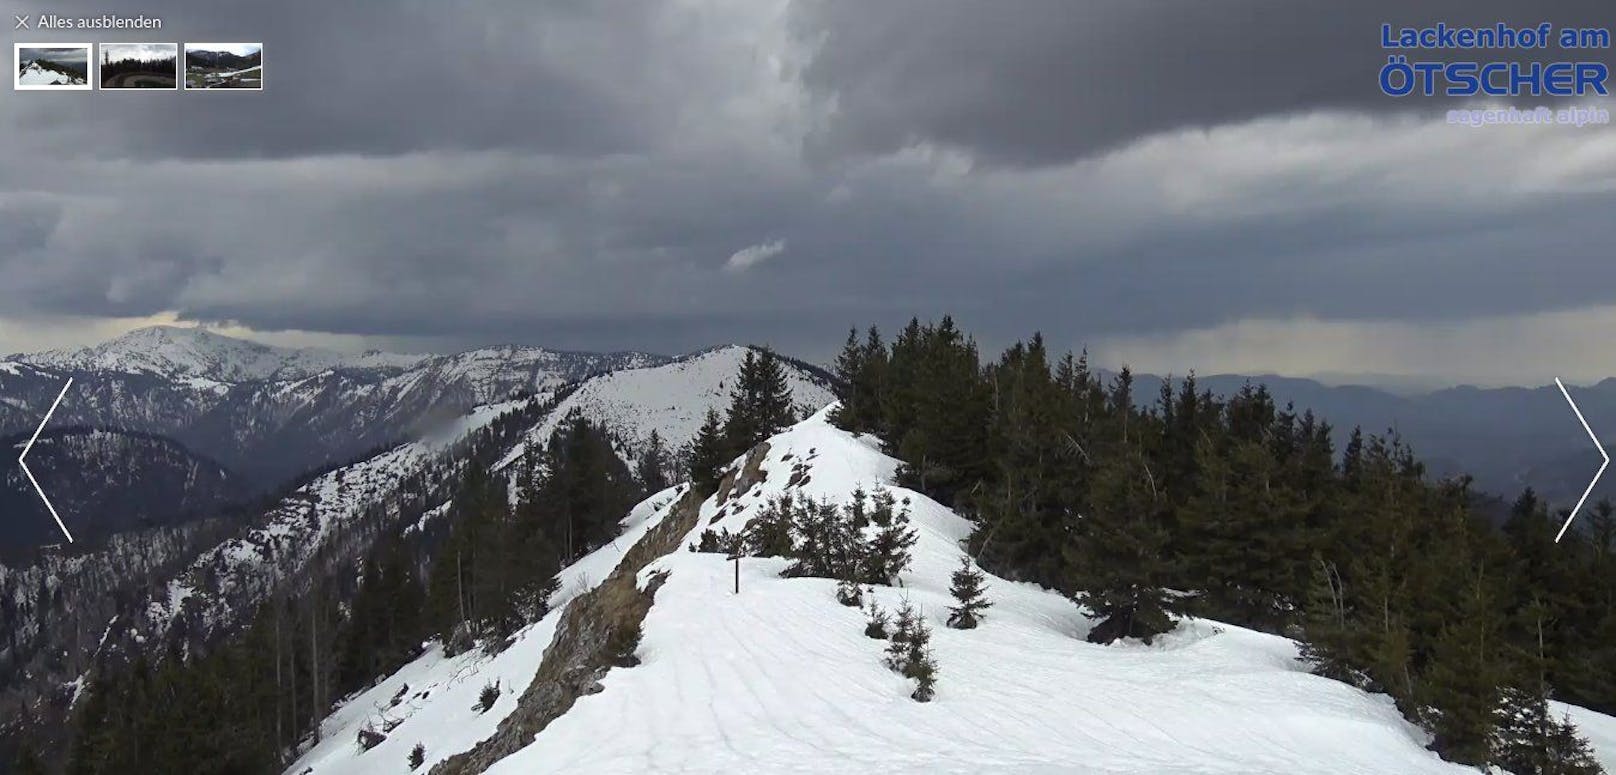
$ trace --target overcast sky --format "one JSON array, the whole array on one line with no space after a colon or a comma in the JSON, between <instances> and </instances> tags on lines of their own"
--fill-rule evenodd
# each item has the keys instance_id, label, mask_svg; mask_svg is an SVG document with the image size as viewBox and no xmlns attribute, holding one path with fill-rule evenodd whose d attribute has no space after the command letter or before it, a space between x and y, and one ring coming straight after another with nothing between
<instances>
[{"instance_id":1,"label":"overcast sky","mask_svg":"<svg viewBox=\"0 0 1616 775\"><path fill-rule=\"evenodd\" d=\"M178 53L177 46L171 43L167 44L159 43L116 43L109 45L102 45L101 50L101 57L103 61L113 61L134 60L147 61L176 58Z\"/></svg>"},{"instance_id":2,"label":"overcast sky","mask_svg":"<svg viewBox=\"0 0 1616 775\"><path fill-rule=\"evenodd\" d=\"M435 350L495 342L674 353L724 341L766 342L812 359L831 356L848 328L951 313L992 347L1039 329L1058 347L1090 347L1102 362L1158 371L1373 374L1457 382L1542 384L1557 375L1583 381L1616 374L1616 128L1603 127L1455 127L1442 120L1450 101L1400 102L1379 92L1381 22L1610 24L1609 4L1434 0L1411 12L1403 2L965 0L691 0L684 2L473 0L467 3L147 0L140 11L163 18L163 31L127 40L263 40L269 89L258 95L0 93L0 352L87 342L151 320L225 322L275 340ZM106 4L55 0L47 8L0 0L13 13L101 14Z\"/></svg>"}]
</instances>

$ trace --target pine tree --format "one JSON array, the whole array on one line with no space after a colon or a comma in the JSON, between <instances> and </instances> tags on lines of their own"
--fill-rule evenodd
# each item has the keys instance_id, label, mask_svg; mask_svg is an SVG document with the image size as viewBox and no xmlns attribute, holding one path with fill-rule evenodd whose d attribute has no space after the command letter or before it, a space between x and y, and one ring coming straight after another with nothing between
<instances>
[{"instance_id":1,"label":"pine tree","mask_svg":"<svg viewBox=\"0 0 1616 775\"><path fill-rule=\"evenodd\" d=\"M850 607L861 607L863 600L863 591L856 579L844 578L838 582L836 598L842 605Z\"/></svg>"},{"instance_id":2,"label":"pine tree","mask_svg":"<svg viewBox=\"0 0 1616 775\"><path fill-rule=\"evenodd\" d=\"M770 349L749 349L745 354L736 386L731 392L731 400L723 430L726 451L730 457L742 454L795 422L794 410L791 405L791 393L782 362Z\"/></svg>"},{"instance_id":3,"label":"pine tree","mask_svg":"<svg viewBox=\"0 0 1616 775\"><path fill-rule=\"evenodd\" d=\"M650 495L660 492L669 486L667 472L668 454L663 441L656 429L652 431L638 459L636 469L636 476L645 494Z\"/></svg>"},{"instance_id":4,"label":"pine tree","mask_svg":"<svg viewBox=\"0 0 1616 775\"><path fill-rule=\"evenodd\" d=\"M1171 629L1179 602L1164 587L1171 571L1165 507L1146 462L1126 443L1109 453L1094 471L1088 507L1075 522L1073 539L1067 544L1068 567L1076 588L1075 598L1100 620L1087 636L1091 642L1108 643L1121 638L1138 638L1146 642ZM1120 382L1124 393L1115 403L1126 407L1126 382ZM1126 439L1127 429L1118 429Z\"/></svg>"},{"instance_id":5,"label":"pine tree","mask_svg":"<svg viewBox=\"0 0 1616 775\"><path fill-rule=\"evenodd\" d=\"M911 651L908 658L906 674L917 681L917 687L910 697L919 702L929 702L934 698L936 678L938 670L936 663L928 646L929 632L921 638L911 641Z\"/></svg>"},{"instance_id":6,"label":"pine tree","mask_svg":"<svg viewBox=\"0 0 1616 775\"><path fill-rule=\"evenodd\" d=\"M873 639L885 640L888 636L889 616L877 603L872 593L869 597L869 603L866 610L867 614L867 620L865 630L865 635Z\"/></svg>"},{"instance_id":7,"label":"pine tree","mask_svg":"<svg viewBox=\"0 0 1616 775\"><path fill-rule=\"evenodd\" d=\"M878 433L882 431L882 405L889 355L877 329L871 326L862 342L858 340L857 329L851 330L847 341L836 362L836 372L840 386L839 394L840 402L830 418L837 426L855 433Z\"/></svg>"},{"instance_id":8,"label":"pine tree","mask_svg":"<svg viewBox=\"0 0 1616 775\"><path fill-rule=\"evenodd\" d=\"M1492 741L1491 763L1506 771L1539 775L1597 775L1603 772L1586 740L1580 737L1569 719L1557 720L1551 715L1545 698L1539 694L1513 689L1507 691L1497 714L1497 730Z\"/></svg>"},{"instance_id":9,"label":"pine tree","mask_svg":"<svg viewBox=\"0 0 1616 775\"><path fill-rule=\"evenodd\" d=\"M793 498L789 492L781 495L765 506L745 527L742 543L745 554L750 556L771 557L792 557L796 555L795 543L793 537L793 525L797 509Z\"/></svg>"},{"instance_id":10,"label":"pine tree","mask_svg":"<svg viewBox=\"0 0 1616 775\"><path fill-rule=\"evenodd\" d=\"M897 611L883 663L890 669L902 673L907 663L910 647L909 645L917 630L918 621L915 610L909 600L905 599Z\"/></svg>"},{"instance_id":11,"label":"pine tree","mask_svg":"<svg viewBox=\"0 0 1616 775\"><path fill-rule=\"evenodd\" d=\"M984 574L975 568L968 555L961 555L961 566L952 574L950 591L956 602L950 609L950 614L947 621L948 626L955 629L972 629L977 626L980 613L993 604L983 597Z\"/></svg>"},{"instance_id":12,"label":"pine tree","mask_svg":"<svg viewBox=\"0 0 1616 775\"><path fill-rule=\"evenodd\" d=\"M863 581L870 584L892 585L910 563L910 551L918 539L918 533L911 527L907 506L900 508L891 492L883 488L876 491L872 498L873 504L867 518L874 530L864 554Z\"/></svg>"},{"instance_id":13,"label":"pine tree","mask_svg":"<svg viewBox=\"0 0 1616 775\"><path fill-rule=\"evenodd\" d=\"M709 409L697 435L690 445L687 465L692 483L698 492L710 493L717 489L722 468L733 458L727 452L720 419L716 411Z\"/></svg>"},{"instance_id":14,"label":"pine tree","mask_svg":"<svg viewBox=\"0 0 1616 775\"><path fill-rule=\"evenodd\" d=\"M934 697L937 666L930 650L931 631L922 617L914 616L907 636L903 641L903 647L900 653L892 654L893 649L889 648L889 667L896 660L896 669L907 678L916 679L917 687L910 697L920 702L928 702Z\"/></svg>"},{"instance_id":15,"label":"pine tree","mask_svg":"<svg viewBox=\"0 0 1616 775\"><path fill-rule=\"evenodd\" d=\"M1350 647L1346 591L1339 571L1334 563L1324 559L1322 555L1315 554L1312 563L1313 572L1304 606L1303 642L1300 650L1303 661L1309 664L1315 673L1338 681L1355 683L1352 666L1355 654Z\"/></svg>"}]
</instances>

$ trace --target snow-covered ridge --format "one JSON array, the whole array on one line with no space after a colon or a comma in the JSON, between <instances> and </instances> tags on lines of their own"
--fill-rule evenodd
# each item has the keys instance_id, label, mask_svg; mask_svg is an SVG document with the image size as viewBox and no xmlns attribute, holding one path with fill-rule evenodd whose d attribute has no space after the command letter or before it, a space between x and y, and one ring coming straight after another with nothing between
<instances>
[{"instance_id":1,"label":"snow-covered ridge","mask_svg":"<svg viewBox=\"0 0 1616 775\"><path fill-rule=\"evenodd\" d=\"M772 439L759 469L760 483L725 504L709 498L686 546L708 525L736 530L782 492L847 504L856 489L887 488L908 505L919 539L901 587L875 589L879 604L890 610L907 598L928 620L940 673L934 702L911 701L912 683L881 665L882 643L865 637L861 612L837 604L832 580L780 578L785 560L748 557L740 562L740 595L732 593L734 566L721 555L677 550L642 572L669 572L644 623L637 667L608 672L601 692L584 697L519 752L496 763L491 773L795 772L990 773L1468 773L1425 750L1425 735L1403 719L1388 699L1310 674L1298 661L1295 641L1206 620L1190 620L1152 646L1089 644L1082 638L1092 623L1073 602L1039 587L988 577L989 609L980 628L963 632L946 628L949 579L971 525L950 510L893 482L897 464L873 441L835 429L822 412ZM345 705L326 721L320 744L287 770L325 775L397 772L416 742L426 749L426 767L470 748L510 713L549 642L561 610L522 632L512 649L492 658L479 651L446 660L436 649ZM562 602L604 577L626 548L667 512L666 494L639 506L625 523L624 539L564 572ZM1616 762L1616 720L1576 708L1569 710L1608 768ZM478 687L496 677L507 691L488 714L471 711ZM353 742L360 727L391 727L386 741L367 753ZM406 683L405 701L389 704Z\"/></svg>"},{"instance_id":2,"label":"snow-covered ridge","mask_svg":"<svg viewBox=\"0 0 1616 775\"><path fill-rule=\"evenodd\" d=\"M749 346L725 346L705 350L664 364L609 372L585 381L528 435L524 444L513 451L506 464L525 453L528 444L542 444L573 410L590 420L604 424L622 444L625 454L641 449L654 430L671 450L695 437L709 409L722 415L730 401L730 394ZM784 370L793 401L804 415L817 411L835 399L832 388L824 378L786 361Z\"/></svg>"},{"instance_id":3,"label":"snow-covered ridge","mask_svg":"<svg viewBox=\"0 0 1616 775\"><path fill-rule=\"evenodd\" d=\"M23 85L82 85L87 82L83 76L71 74L62 69L60 65L47 61L31 60L21 65L16 83Z\"/></svg>"},{"instance_id":4,"label":"snow-covered ridge","mask_svg":"<svg viewBox=\"0 0 1616 775\"><path fill-rule=\"evenodd\" d=\"M338 368L399 370L415 366L430 357L372 351L357 356L316 348L283 348L256 343L195 328L154 326L139 329L96 346L12 356L8 359L55 370L99 371L206 379L229 383L252 381L301 379Z\"/></svg>"}]
</instances>

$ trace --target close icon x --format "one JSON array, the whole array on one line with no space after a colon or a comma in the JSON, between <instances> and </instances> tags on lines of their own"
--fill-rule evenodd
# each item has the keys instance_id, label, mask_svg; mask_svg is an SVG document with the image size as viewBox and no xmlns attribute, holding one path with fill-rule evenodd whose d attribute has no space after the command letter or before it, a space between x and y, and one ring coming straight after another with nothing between
<instances>
[{"instance_id":1,"label":"close icon x","mask_svg":"<svg viewBox=\"0 0 1616 775\"><path fill-rule=\"evenodd\" d=\"M28 16L13 15L16 20L16 27L13 29L22 30L30 29Z\"/></svg>"}]
</instances>

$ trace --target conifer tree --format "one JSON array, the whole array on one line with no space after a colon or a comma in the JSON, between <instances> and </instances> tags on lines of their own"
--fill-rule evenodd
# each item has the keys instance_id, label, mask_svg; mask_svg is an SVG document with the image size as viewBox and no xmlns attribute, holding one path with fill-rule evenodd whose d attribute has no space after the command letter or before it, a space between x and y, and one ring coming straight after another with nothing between
<instances>
[{"instance_id":1,"label":"conifer tree","mask_svg":"<svg viewBox=\"0 0 1616 775\"><path fill-rule=\"evenodd\" d=\"M840 403L829 419L838 426L854 433L877 433L882 431L882 402L889 355L877 329L872 326L861 343L855 329L851 330L847 341L836 363L836 372L840 386L839 395Z\"/></svg>"},{"instance_id":2,"label":"conifer tree","mask_svg":"<svg viewBox=\"0 0 1616 775\"><path fill-rule=\"evenodd\" d=\"M787 492L774 499L762 509L745 528L743 540L744 552L751 556L774 557L792 557L796 555L793 528L796 511L795 499Z\"/></svg>"},{"instance_id":3,"label":"conifer tree","mask_svg":"<svg viewBox=\"0 0 1616 775\"><path fill-rule=\"evenodd\" d=\"M905 657L903 672L905 676L916 680L918 686L910 696L918 702L928 702L934 698L937 666L929 647L931 632L923 620L918 620L913 634L908 641L908 651Z\"/></svg>"},{"instance_id":4,"label":"conifer tree","mask_svg":"<svg viewBox=\"0 0 1616 775\"><path fill-rule=\"evenodd\" d=\"M905 598L900 606L892 623L892 629L884 660L888 668L901 673L907 663L911 640L916 634L918 622L916 612L909 600Z\"/></svg>"},{"instance_id":5,"label":"conifer tree","mask_svg":"<svg viewBox=\"0 0 1616 775\"><path fill-rule=\"evenodd\" d=\"M947 621L948 626L955 629L972 629L977 626L980 613L992 605L983 595L984 574L975 568L968 555L961 555L961 566L951 576L951 593L957 603L950 608L950 614Z\"/></svg>"},{"instance_id":6,"label":"conifer tree","mask_svg":"<svg viewBox=\"0 0 1616 775\"><path fill-rule=\"evenodd\" d=\"M667 474L668 454L666 447L659 433L653 429L646 442L645 446L637 459L636 476L645 494L650 495L662 491L670 485Z\"/></svg>"},{"instance_id":7,"label":"conifer tree","mask_svg":"<svg viewBox=\"0 0 1616 775\"><path fill-rule=\"evenodd\" d=\"M852 607L861 607L863 600L863 590L856 580L849 578L844 578L838 582L836 595L838 602L845 606Z\"/></svg>"},{"instance_id":8,"label":"conifer tree","mask_svg":"<svg viewBox=\"0 0 1616 775\"><path fill-rule=\"evenodd\" d=\"M1076 599L1100 620L1087 636L1091 642L1106 643L1130 636L1147 642L1170 629L1179 602L1167 592L1164 585L1171 569L1166 550L1168 544L1163 505L1153 486L1146 464L1125 446L1110 453L1095 470L1087 508L1075 524L1076 535L1067 546L1069 567L1077 589Z\"/></svg>"},{"instance_id":9,"label":"conifer tree","mask_svg":"<svg viewBox=\"0 0 1616 775\"><path fill-rule=\"evenodd\" d=\"M730 457L742 454L795 422L790 390L782 362L770 349L748 349L744 357L735 387L731 392L731 401L723 429L726 451Z\"/></svg>"},{"instance_id":10,"label":"conifer tree","mask_svg":"<svg viewBox=\"0 0 1616 775\"><path fill-rule=\"evenodd\" d=\"M700 492L713 492L720 482L720 471L733 458L728 454L720 419L716 411L709 409L695 439L691 443L688 456L689 475L694 487Z\"/></svg>"},{"instance_id":11,"label":"conifer tree","mask_svg":"<svg viewBox=\"0 0 1616 775\"><path fill-rule=\"evenodd\" d=\"M918 533L911 527L907 506L899 507L892 492L883 488L876 491L872 498L873 503L868 515L869 523L874 529L863 558L863 582L891 586L910 563L910 551L918 539Z\"/></svg>"},{"instance_id":12,"label":"conifer tree","mask_svg":"<svg viewBox=\"0 0 1616 775\"><path fill-rule=\"evenodd\" d=\"M890 621L890 616L878 605L872 593L868 598L869 602L866 610L867 618L865 633L868 638L884 640L888 637L888 628Z\"/></svg>"}]
</instances>

